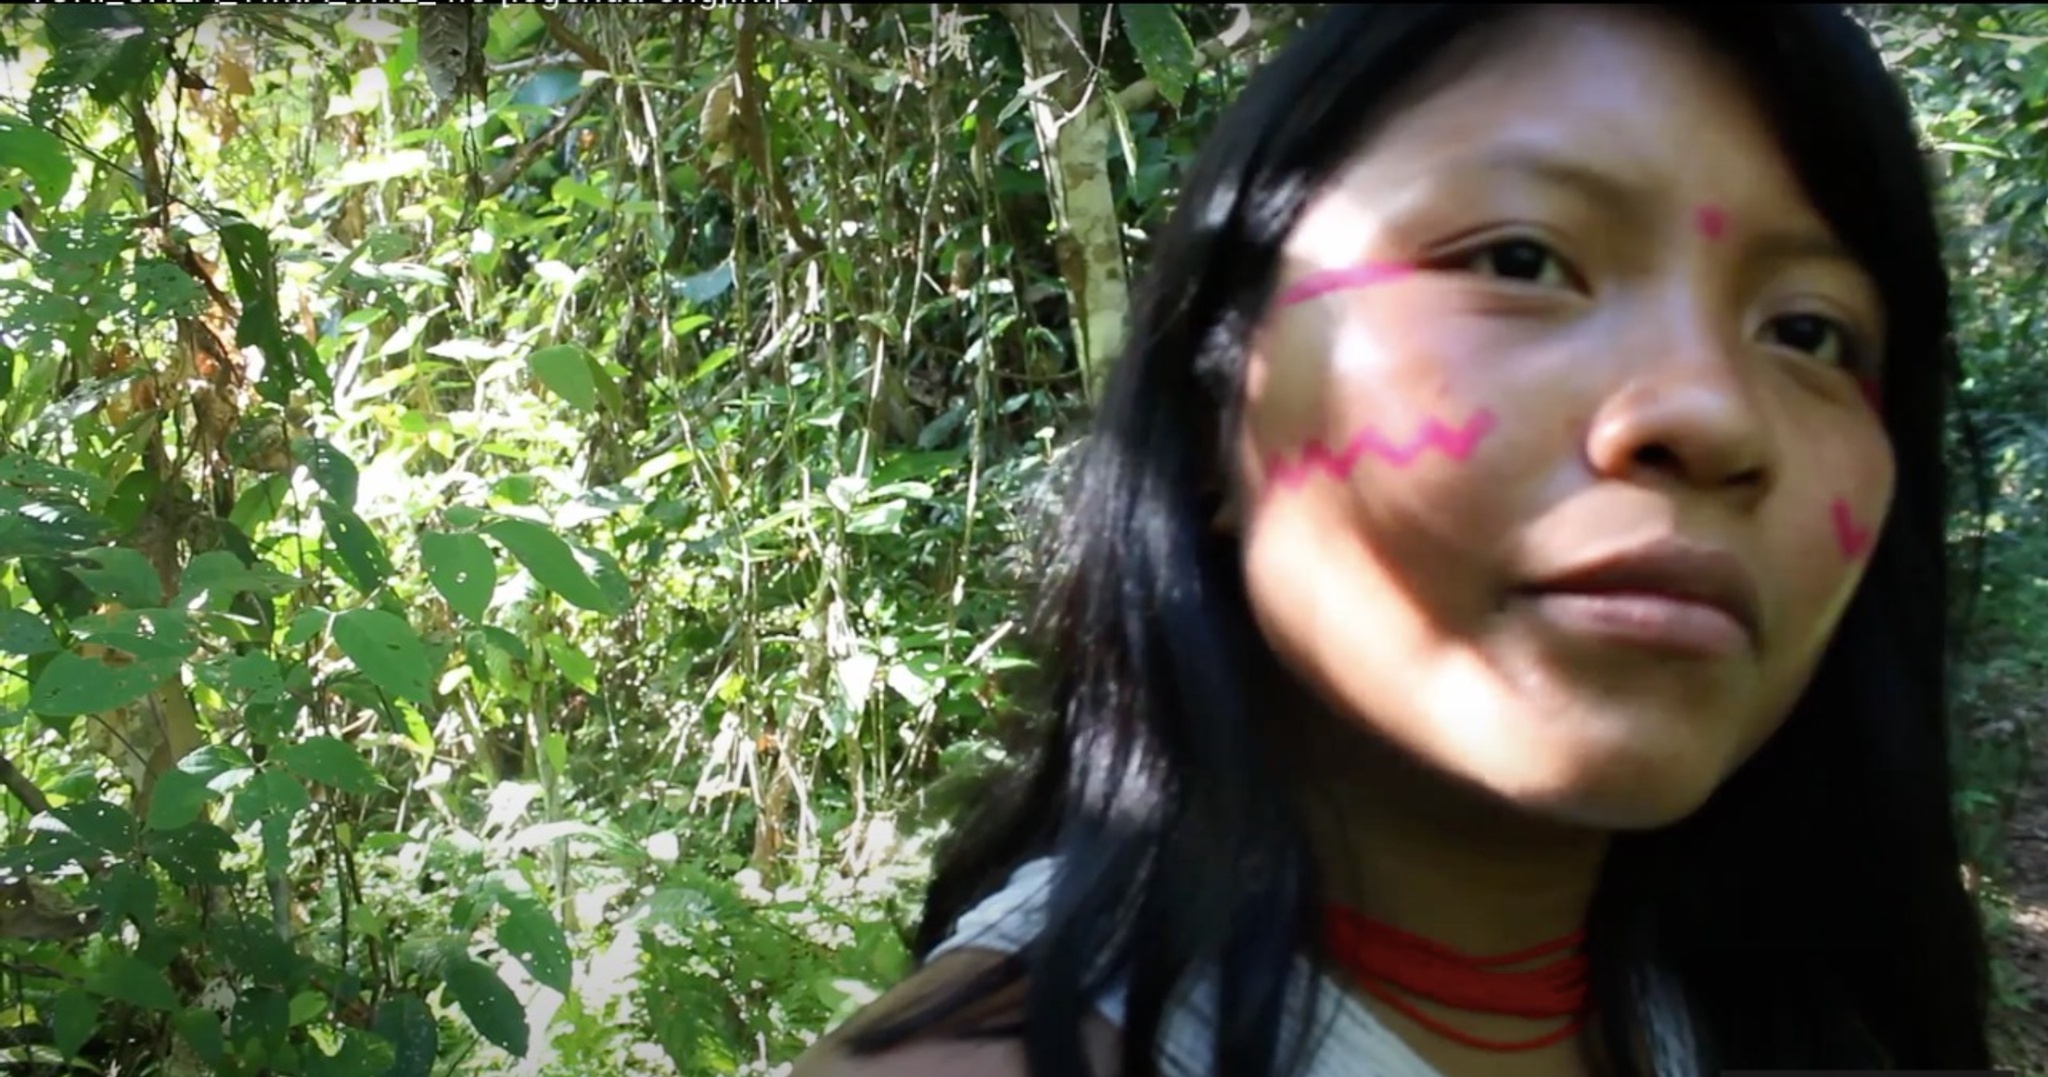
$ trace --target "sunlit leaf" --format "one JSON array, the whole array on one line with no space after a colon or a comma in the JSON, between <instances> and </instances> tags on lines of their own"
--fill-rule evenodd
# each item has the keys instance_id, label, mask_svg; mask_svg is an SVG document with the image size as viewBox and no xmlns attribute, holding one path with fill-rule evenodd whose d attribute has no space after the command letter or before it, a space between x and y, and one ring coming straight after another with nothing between
<instances>
[{"instance_id":1,"label":"sunlit leaf","mask_svg":"<svg viewBox=\"0 0 2048 1077\"><path fill-rule=\"evenodd\" d=\"M415 631L404 619L385 611L365 608L347 611L334 618L331 630L336 645L366 677L393 696L423 703L431 697L432 663L424 645Z\"/></svg>"},{"instance_id":2,"label":"sunlit leaf","mask_svg":"<svg viewBox=\"0 0 2048 1077\"><path fill-rule=\"evenodd\" d=\"M569 544L547 527L530 521L506 518L487 525L484 532L503 545L533 576L535 580L573 605L599 613L616 613L616 607L578 560Z\"/></svg>"},{"instance_id":3,"label":"sunlit leaf","mask_svg":"<svg viewBox=\"0 0 2048 1077\"><path fill-rule=\"evenodd\" d=\"M465 955L452 955L444 968L445 984L464 1014L483 1037L515 1057L524 1058L528 1049L530 1032L524 1011L515 995L494 970Z\"/></svg>"}]
</instances>

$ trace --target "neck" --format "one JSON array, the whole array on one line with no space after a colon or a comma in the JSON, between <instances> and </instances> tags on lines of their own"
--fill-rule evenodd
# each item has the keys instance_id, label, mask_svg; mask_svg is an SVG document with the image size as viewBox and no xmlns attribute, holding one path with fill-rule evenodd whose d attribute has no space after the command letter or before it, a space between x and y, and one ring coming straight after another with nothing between
<instances>
[{"instance_id":1,"label":"neck","mask_svg":"<svg viewBox=\"0 0 2048 1077\"><path fill-rule=\"evenodd\" d=\"M1583 928L1609 842L1607 833L1536 819L1485 793L1456 782L1421 764L1351 722L1317 711L1317 719L1292 726L1304 735L1287 755L1301 781L1301 816L1321 868L1325 901L1470 955L1490 956L1516 952L1561 938ZM1359 999L1444 1074L1573 1075L1585 1072L1579 1044L1570 1041L1513 1056L1484 1052L1447 1041L1372 998ZM1438 1010L1436 1015L1467 1033L1502 1042L1521 1042L1556 1028L1558 1023Z\"/></svg>"},{"instance_id":2,"label":"neck","mask_svg":"<svg viewBox=\"0 0 2048 1077\"><path fill-rule=\"evenodd\" d=\"M1323 871L1327 900L1475 956L1516 950L1562 936L1583 927L1608 844L1606 833L1531 818L1487 795L1434 773L1362 731L1323 736L1304 790L1303 817ZM1345 742L1343 750L1331 751L1330 740Z\"/></svg>"}]
</instances>

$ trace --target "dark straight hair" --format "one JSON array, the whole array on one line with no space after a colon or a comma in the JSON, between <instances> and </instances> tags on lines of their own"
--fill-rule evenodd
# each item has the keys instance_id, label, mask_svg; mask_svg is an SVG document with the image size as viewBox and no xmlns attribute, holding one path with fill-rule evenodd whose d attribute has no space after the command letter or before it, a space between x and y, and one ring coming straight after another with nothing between
<instances>
[{"instance_id":1,"label":"dark straight hair","mask_svg":"<svg viewBox=\"0 0 2048 1077\"><path fill-rule=\"evenodd\" d=\"M975 1007L1023 984L1016 1021L996 1031L1021 1038L1033 1074L1087 1074L1079 1031L1093 996L1114 982L1127 987L1122 1072L1149 1075L1169 997L1200 969L1218 983L1213 1073L1269 1077L1300 1062L1283 1003L1299 956L1317 954L1318 872L1249 699L1278 665L1250 618L1234 540L1210 530L1224 447L1234 443L1248 339L1271 297L1282 245L1307 201L1388 114L1483 39L1474 33L1527 12L1521 5L1377 4L1333 9L1254 76L1200 153L1139 294L1127 347L1070 474L1034 627L1051 719L1043 746L942 851L915 946L923 957L1024 859L1058 856L1044 930L1021 955L850 1041L864 1053L954 1028ZM1688 819L1658 831L1617 835L1597 890L1588 931L1600 1057L1615 1077L1644 1074L1635 975L1646 966L1665 970L1687 1001L1701 1074L1739 1068L1984 1068L1988 970L1981 924L1963 883L1952 815L1946 716L1949 649L1943 425L1955 371L1941 243L1910 110L1863 29L1836 5L1657 6L1721 53L1747 78L1810 200L1875 280L1887 315L1890 359L1881 408L1897 460L1897 494L1862 583L1801 701L1778 734Z\"/></svg>"}]
</instances>

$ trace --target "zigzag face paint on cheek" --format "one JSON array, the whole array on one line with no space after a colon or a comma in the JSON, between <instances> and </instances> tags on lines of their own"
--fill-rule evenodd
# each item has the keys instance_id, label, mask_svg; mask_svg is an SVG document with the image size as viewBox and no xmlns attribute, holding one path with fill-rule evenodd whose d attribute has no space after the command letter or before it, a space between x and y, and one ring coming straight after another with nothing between
<instances>
[{"instance_id":1,"label":"zigzag face paint on cheek","mask_svg":"<svg viewBox=\"0 0 2048 1077\"><path fill-rule=\"evenodd\" d=\"M1291 461L1278 453L1266 463L1268 478L1279 487L1298 487L1319 472L1336 481L1346 481L1361 462L1369 455L1402 470L1414 464L1433 449L1452 461L1464 462L1498 423L1491 409L1480 408L1455 427L1436 416L1427 417L1414 435L1400 442L1389 440L1375 425L1366 426L1346 440L1340 449L1333 451L1319 439L1311 439Z\"/></svg>"}]
</instances>

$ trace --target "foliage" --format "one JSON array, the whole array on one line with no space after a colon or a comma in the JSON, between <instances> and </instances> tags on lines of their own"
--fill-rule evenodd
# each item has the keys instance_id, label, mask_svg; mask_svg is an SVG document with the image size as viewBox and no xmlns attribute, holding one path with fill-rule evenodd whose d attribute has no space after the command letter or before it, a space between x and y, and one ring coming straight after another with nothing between
<instances>
[{"instance_id":1,"label":"foliage","mask_svg":"<svg viewBox=\"0 0 2048 1077\"><path fill-rule=\"evenodd\" d=\"M1140 261L1189 155L1263 49L1302 16L1292 5L1078 8L1097 53L1052 81L1035 80L1008 16L976 6L237 8L58 5L0 16L0 481L0 714L0 1055L12 1072L364 1074L766 1072L897 975L927 839L1006 742L1022 544L1089 391L1070 313L1078 285L1049 223L1089 212L1048 185L1035 114L1108 100L1106 155L1122 257ZM2044 384L2026 346L2038 338L2046 82L2022 59L2045 33L2031 11L1885 7L1874 17L1953 173L1965 352L1995 475L1982 608L1991 629L1972 656L1964 771L1975 857L1988 870L2048 618L2037 578Z\"/></svg>"}]
</instances>

